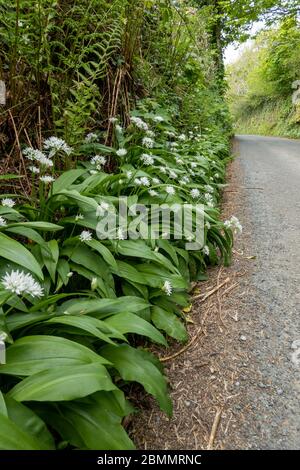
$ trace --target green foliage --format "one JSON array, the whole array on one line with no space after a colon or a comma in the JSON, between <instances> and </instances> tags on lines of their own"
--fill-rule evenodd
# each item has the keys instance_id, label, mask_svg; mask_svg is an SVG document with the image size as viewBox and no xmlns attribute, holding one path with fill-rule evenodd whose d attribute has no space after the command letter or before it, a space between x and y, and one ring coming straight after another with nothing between
<instances>
[{"instance_id":1,"label":"green foliage","mask_svg":"<svg viewBox=\"0 0 300 470\"><path fill-rule=\"evenodd\" d=\"M130 125L125 129L115 122L113 127L115 147L106 147L96 141L79 146L77 152L81 154L76 168L64 172L55 180L41 186L43 197L14 205L2 195L2 220L0 231L3 248L0 252L0 316L1 334L7 343L6 364L0 365L0 385L3 395L0 405L0 421L5 433L0 434L0 449L38 449L59 448L64 442L69 448L90 449L132 449L133 444L122 427L122 418L132 411L123 394L129 382L137 382L156 398L162 410L171 415L172 407L161 365L157 359L143 348L142 338L166 346L168 337L184 342L188 340L181 308L189 305L188 289L190 280L201 278L208 264L222 261L229 262L232 243L232 230L220 221L217 207L219 192L223 185L228 146L214 128L202 134L197 126L187 136L178 133L172 122L168 108L161 108L154 101L144 100L135 111ZM173 224L170 239L153 238L127 239L122 235L97 240L98 223L117 210L119 198L125 196L133 203L147 204L203 203L205 211L205 247L189 253L184 246L192 233L185 233L186 240L172 238ZM44 158L60 164L58 157L72 159L72 150L60 140L44 141L44 157L30 149L23 153L43 170ZM115 155L116 167L114 175L105 171L107 158ZM90 157L101 148L107 151L106 156ZM37 424L30 432L26 426L27 419ZM41 183L33 173L33 188ZM15 275L20 280L14 284L10 276ZM42 283L43 291L37 290L36 283ZM8 413L9 406L14 406L14 415ZM151 140L151 149L146 148L147 138ZM158 227L161 234L164 228L159 221ZM118 152L120 144L124 155ZM8 438L9 433L18 438Z\"/></svg>"},{"instance_id":2,"label":"green foliage","mask_svg":"<svg viewBox=\"0 0 300 470\"><path fill-rule=\"evenodd\" d=\"M299 78L300 48L300 35L299 26L294 18L288 18L282 22L279 27L261 33L250 48L245 50L239 60L228 68L230 90L229 95L230 106L236 119L238 132L245 132L298 137L300 132L299 123L299 105L293 103L292 96L294 91L293 85Z\"/></svg>"},{"instance_id":3,"label":"green foliage","mask_svg":"<svg viewBox=\"0 0 300 470\"><path fill-rule=\"evenodd\" d=\"M0 53L1 76L7 84L8 102L4 110L0 138L4 154L12 165L21 163L20 185L14 189L14 201L9 190L14 174L1 175L0 218L0 341L6 345L6 363L0 365L0 449L91 449L122 450L135 448L122 424L125 417L134 411L126 398L129 386L136 382L155 398L164 412L171 416L172 406L162 365L148 349L152 342L166 347L170 338L183 342L188 340L183 309L190 304L189 291L191 281L204 279L207 265L230 262L235 223L221 223L218 205L225 178L225 166L229 156L230 121L216 64L216 51L211 42L211 25L207 25L208 4L198 10L192 7L194 3L146 0L94 0L70 1L22 0L11 3L0 0L0 34L3 47ZM145 231L142 238L127 237L127 230L123 225L103 238L98 225L114 214L120 218L119 202L125 196L129 205L192 205L191 227L180 240L175 237L175 219L170 216L170 233L166 234L160 217L155 222L159 237ZM194 241L197 210L196 204L203 204L204 244L189 252L185 243ZM148 228L149 218L136 220L136 213L128 216L131 231Z\"/></svg>"}]
</instances>

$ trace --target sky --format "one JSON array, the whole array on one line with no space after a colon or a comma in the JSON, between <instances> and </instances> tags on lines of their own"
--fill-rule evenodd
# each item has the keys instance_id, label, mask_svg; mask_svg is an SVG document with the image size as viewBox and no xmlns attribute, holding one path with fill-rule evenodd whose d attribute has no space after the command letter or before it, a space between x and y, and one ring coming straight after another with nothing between
<instances>
[{"instance_id":1,"label":"sky","mask_svg":"<svg viewBox=\"0 0 300 470\"><path fill-rule=\"evenodd\" d=\"M251 45L253 41L250 38L249 40L241 44L233 44L229 45L225 51L225 57L224 55L225 63L226 64L230 64L236 61L240 56L243 50ZM259 21L259 22L254 23L252 28L251 30L251 34L254 34L261 30L264 26L263 22Z\"/></svg>"}]
</instances>

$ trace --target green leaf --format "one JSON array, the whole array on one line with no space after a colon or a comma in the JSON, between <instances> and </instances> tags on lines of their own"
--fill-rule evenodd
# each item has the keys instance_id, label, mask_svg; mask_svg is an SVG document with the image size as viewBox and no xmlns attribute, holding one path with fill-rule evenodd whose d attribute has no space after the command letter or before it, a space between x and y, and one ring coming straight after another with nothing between
<instances>
[{"instance_id":1,"label":"green leaf","mask_svg":"<svg viewBox=\"0 0 300 470\"><path fill-rule=\"evenodd\" d=\"M40 441L21 429L12 421L6 416L0 413L0 450L47 450L50 448L45 445L43 441Z\"/></svg>"},{"instance_id":2,"label":"green leaf","mask_svg":"<svg viewBox=\"0 0 300 470\"><path fill-rule=\"evenodd\" d=\"M43 274L39 265L36 260L30 252L20 243L14 240L2 233L0 233L0 256L21 266L25 268L35 274L39 279L43 280Z\"/></svg>"},{"instance_id":3,"label":"green leaf","mask_svg":"<svg viewBox=\"0 0 300 470\"><path fill-rule=\"evenodd\" d=\"M49 313L28 313L24 314L18 313L13 313L15 314L11 314L6 317L6 321L9 331L11 332L25 326L28 326L41 322L41 321L49 319Z\"/></svg>"},{"instance_id":4,"label":"green leaf","mask_svg":"<svg viewBox=\"0 0 300 470\"><path fill-rule=\"evenodd\" d=\"M44 242L44 246L41 246L41 251L44 263L48 271L53 282L54 284L55 282L56 274L56 270L59 257L59 249L57 241L53 239L48 242Z\"/></svg>"},{"instance_id":5,"label":"green leaf","mask_svg":"<svg viewBox=\"0 0 300 470\"><path fill-rule=\"evenodd\" d=\"M185 326L177 316L172 312L163 309L157 306L152 307L152 313L151 318L154 324L157 328L166 332L169 336L174 338L182 342L186 342L188 338L187 332Z\"/></svg>"},{"instance_id":6,"label":"green leaf","mask_svg":"<svg viewBox=\"0 0 300 470\"><path fill-rule=\"evenodd\" d=\"M75 342L62 337L42 335L28 336L19 339L7 349L7 363L0 366L0 374L5 374L21 376L27 376L48 369L66 366L77 366L94 362L103 364L107 363L107 361L87 347Z\"/></svg>"},{"instance_id":7,"label":"green leaf","mask_svg":"<svg viewBox=\"0 0 300 470\"><path fill-rule=\"evenodd\" d=\"M117 346L106 346L101 349L101 354L112 363L114 368L117 369L123 380L139 382L144 386L145 390L156 398L160 405L161 409L165 411L170 417L172 413L172 404L168 394L166 380L152 361L152 356L148 353L133 348L125 344Z\"/></svg>"},{"instance_id":8,"label":"green leaf","mask_svg":"<svg viewBox=\"0 0 300 470\"><path fill-rule=\"evenodd\" d=\"M53 183L52 192L54 194L58 193L62 190L68 189L71 185L73 183L81 176L87 172L87 170L85 169L73 169L62 173L62 175Z\"/></svg>"},{"instance_id":9,"label":"green leaf","mask_svg":"<svg viewBox=\"0 0 300 470\"><path fill-rule=\"evenodd\" d=\"M123 334L130 333L134 333L148 337L154 341L165 346L167 346L166 340L161 333L148 322L134 314L129 312L127 313L123 313L117 314L105 320L105 324L106 324L114 328Z\"/></svg>"},{"instance_id":10,"label":"green leaf","mask_svg":"<svg viewBox=\"0 0 300 470\"><path fill-rule=\"evenodd\" d=\"M72 445L80 449L99 450L131 450L135 448L133 444L121 424L122 418L127 415L130 410L126 407L120 406L121 402L119 398L119 393L123 398L124 403L125 401L122 391L117 390L112 392L98 392L82 400L66 403L59 403L55 409L47 410L45 416L51 427L57 431L64 440L68 441Z\"/></svg>"},{"instance_id":11,"label":"green leaf","mask_svg":"<svg viewBox=\"0 0 300 470\"><path fill-rule=\"evenodd\" d=\"M149 304L141 298L132 296L126 296L113 299L95 299L87 300L79 298L65 302L60 306L58 308L57 313L62 313L70 315L90 315L95 316L98 318L102 318L125 311L137 312L149 307Z\"/></svg>"},{"instance_id":12,"label":"green leaf","mask_svg":"<svg viewBox=\"0 0 300 470\"><path fill-rule=\"evenodd\" d=\"M165 281L170 281L174 289L187 289L187 281L180 275L172 274L160 267L153 264L142 264L135 266L138 271L142 277L147 279L147 284L151 286L151 287L162 288Z\"/></svg>"},{"instance_id":13,"label":"green leaf","mask_svg":"<svg viewBox=\"0 0 300 470\"><path fill-rule=\"evenodd\" d=\"M114 257L108 248L99 241L92 239L94 240L86 241L85 244L89 246L100 254L109 266L110 266L116 270L118 269L116 261Z\"/></svg>"},{"instance_id":14,"label":"green leaf","mask_svg":"<svg viewBox=\"0 0 300 470\"><path fill-rule=\"evenodd\" d=\"M50 324L60 324L72 326L86 332L107 343L114 344L114 342L110 339L110 335L124 340L124 337L118 329L96 318L87 316L75 316L67 315L69 316L55 317L44 323L45 325Z\"/></svg>"},{"instance_id":15,"label":"green leaf","mask_svg":"<svg viewBox=\"0 0 300 470\"><path fill-rule=\"evenodd\" d=\"M98 207L98 204L94 198L83 196L77 191L73 190L61 190L58 192L53 196L52 197L49 202L51 201L54 196L60 195L65 196L68 200L73 201L83 210L86 211L96 211Z\"/></svg>"},{"instance_id":16,"label":"green leaf","mask_svg":"<svg viewBox=\"0 0 300 470\"><path fill-rule=\"evenodd\" d=\"M19 383L9 392L9 396L18 401L68 401L87 396L97 391L104 390L108 391L116 388L111 379L105 367L100 364L84 364L82 365L62 367L50 370L44 370L24 379Z\"/></svg>"},{"instance_id":17,"label":"green leaf","mask_svg":"<svg viewBox=\"0 0 300 470\"><path fill-rule=\"evenodd\" d=\"M0 389L0 414L2 414L6 416L7 416L7 410L6 405L3 394L2 393Z\"/></svg>"},{"instance_id":18,"label":"green leaf","mask_svg":"<svg viewBox=\"0 0 300 470\"><path fill-rule=\"evenodd\" d=\"M113 269L112 272L116 275L127 280L128 281L133 282L139 284L148 285L148 278L144 277L135 267L130 264L123 261L118 260L116 261L117 265L117 269Z\"/></svg>"},{"instance_id":19,"label":"green leaf","mask_svg":"<svg viewBox=\"0 0 300 470\"><path fill-rule=\"evenodd\" d=\"M138 258L151 260L163 266L167 269L176 273L177 273L177 269L173 265L166 257L161 254L154 251L147 245L145 241L141 240L120 240L116 245L116 251L124 256L129 257L134 257Z\"/></svg>"},{"instance_id":20,"label":"green leaf","mask_svg":"<svg viewBox=\"0 0 300 470\"><path fill-rule=\"evenodd\" d=\"M53 438L42 419L34 413L31 409L20 403L16 401L12 398L6 395L5 400L7 408L8 418L16 424L21 429L42 443L44 449L54 449L55 447Z\"/></svg>"},{"instance_id":21,"label":"green leaf","mask_svg":"<svg viewBox=\"0 0 300 470\"><path fill-rule=\"evenodd\" d=\"M52 223L36 221L37 222L26 222L12 223L8 225L9 228L16 227L26 227L38 230L50 232L54 232L56 231L63 230L63 227L60 226Z\"/></svg>"},{"instance_id":22,"label":"green leaf","mask_svg":"<svg viewBox=\"0 0 300 470\"><path fill-rule=\"evenodd\" d=\"M8 232L9 232L26 237L30 240L31 240L38 244L43 244L46 242L45 241L39 233L32 229L27 227L24 227L22 223L18 226L8 226L11 228L4 230Z\"/></svg>"}]
</instances>

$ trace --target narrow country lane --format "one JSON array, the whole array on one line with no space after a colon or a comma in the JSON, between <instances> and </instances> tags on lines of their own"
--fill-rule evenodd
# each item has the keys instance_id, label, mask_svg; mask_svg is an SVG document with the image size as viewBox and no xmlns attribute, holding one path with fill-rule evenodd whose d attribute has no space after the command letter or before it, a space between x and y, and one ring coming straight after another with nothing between
<instances>
[{"instance_id":1,"label":"narrow country lane","mask_svg":"<svg viewBox=\"0 0 300 470\"><path fill-rule=\"evenodd\" d=\"M251 280L259 297L256 301L265 308L252 313L258 316L261 323L261 340L256 343L257 360L262 376L262 391L264 386L272 388L275 396L263 397L255 397L255 401L261 398L263 414L256 417L257 427L262 429L258 436L253 436L255 446L262 448L300 448L300 442L300 142L286 139L255 136L237 136L236 140L239 148L239 159L244 177L245 194L244 203L248 212L251 234L250 241L256 260ZM272 354L275 361L268 360Z\"/></svg>"},{"instance_id":2,"label":"narrow country lane","mask_svg":"<svg viewBox=\"0 0 300 470\"><path fill-rule=\"evenodd\" d=\"M256 136L237 136L234 145L235 158L228 168L228 184L224 191L223 220L235 214L243 224L243 234L236 239L232 265L226 268L218 266L210 270L210 280L199 284L198 291L209 296L206 302L194 300L189 331L192 345L185 352L174 357L174 349L161 353L175 358L165 363L170 383L174 405L174 416L170 421L153 402L145 401L143 411L133 422L133 434L140 448L155 449L300 449L300 233L300 141ZM213 433L215 418L219 419L217 433Z\"/></svg>"}]
</instances>

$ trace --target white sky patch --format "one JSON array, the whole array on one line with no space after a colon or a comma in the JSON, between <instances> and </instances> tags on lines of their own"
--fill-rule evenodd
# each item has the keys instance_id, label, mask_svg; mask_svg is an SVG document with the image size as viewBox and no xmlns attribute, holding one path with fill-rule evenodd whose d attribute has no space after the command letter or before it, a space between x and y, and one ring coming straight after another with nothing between
<instances>
[{"instance_id":1,"label":"white sky patch","mask_svg":"<svg viewBox=\"0 0 300 470\"><path fill-rule=\"evenodd\" d=\"M250 39L243 43L234 43L229 45L226 49L224 55L224 60L226 65L229 64L233 63L238 60L244 50L248 48L253 43L253 39ZM254 23L252 28L251 31L251 35L253 35L262 30L265 25L264 22L260 21L255 23Z\"/></svg>"}]
</instances>

